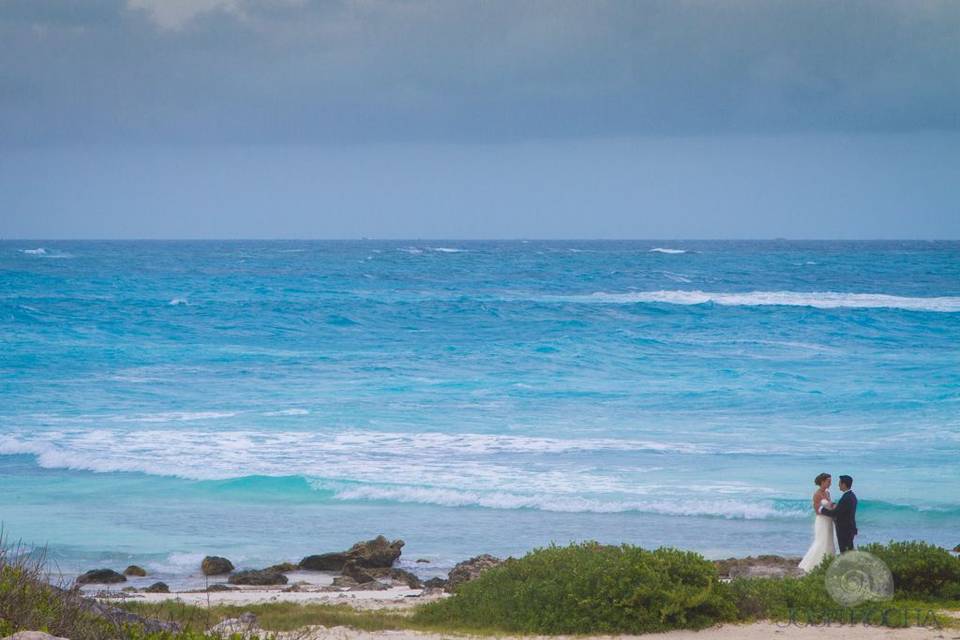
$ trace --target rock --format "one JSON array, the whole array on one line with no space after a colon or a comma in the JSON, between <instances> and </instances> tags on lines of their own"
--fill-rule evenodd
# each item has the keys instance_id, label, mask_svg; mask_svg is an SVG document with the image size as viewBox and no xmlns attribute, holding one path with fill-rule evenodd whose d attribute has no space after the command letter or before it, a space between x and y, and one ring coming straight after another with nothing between
<instances>
[{"instance_id":1,"label":"rock","mask_svg":"<svg viewBox=\"0 0 960 640\"><path fill-rule=\"evenodd\" d=\"M449 573L447 583L444 588L451 593L461 584L477 578L486 570L504 563L501 559L495 557L488 554L483 554L457 564L453 568Z\"/></svg>"},{"instance_id":2,"label":"rock","mask_svg":"<svg viewBox=\"0 0 960 640\"><path fill-rule=\"evenodd\" d=\"M264 569L267 571L272 571L282 573L290 572L298 570L299 566L295 564L288 562L284 562L279 564L273 565Z\"/></svg>"},{"instance_id":3,"label":"rock","mask_svg":"<svg viewBox=\"0 0 960 640\"><path fill-rule=\"evenodd\" d=\"M206 589L207 592L217 592L236 591L237 589L222 583L210 584Z\"/></svg>"},{"instance_id":4,"label":"rock","mask_svg":"<svg viewBox=\"0 0 960 640\"><path fill-rule=\"evenodd\" d=\"M375 539L356 543L346 552L349 557L357 562L358 566L370 568L384 567L389 568L400 557L402 548L405 544L403 540L388 541L384 536L380 535Z\"/></svg>"},{"instance_id":5,"label":"rock","mask_svg":"<svg viewBox=\"0 0 960 640\"><path fill-rule=\"evenodd\" d=\"M447 585L447 580L439 577L435 577L427 580L423 582L423 588L427 590L440 589L446 589Z\"/></svg>"},{"instance_id":6,"label":"rock","mask_svg":"<svg viewBox=\"0 0 960 640\"><path fill-rule=\"evenodd\" d=\"M220 575L229 573L234 570L234 565L227 558L215 556L206 556L201 563L201 569L204 575Z\"/></svg>"},{"instance_id":7,"label":"rock","mask_svg":"<svg viewBox=\"0 0 960 640\"><path fill-rule=\"evenodd\" d=\"M299 564L300 569L315 571L341 571L344 565L349 559L345 552L335 552L309 556L302 559Z\"/></svg>"},{"instance_id":8,"label":"rock","mask_svg":"<svg viewBox=\"0 0 960 640\"><path fill-rule=\"evenodd\" d=\"M381 535L371 540L358 542L345 552L335 552L308 556L302 559L298 567L305 570L320 571L342 571L347 562L353 561L361 568L390 568L401 555L401 550L405 543L401 540L390 541Z\"/></svg>"},{"instance_id":9,"label":"rock","mask_svg":"<svg viewBox=\"0 0 960 640\"><path fill-rule=\"evenodd\" d=\"M67 640L67 639L52 635L39 631L20 631L4 638L3 640Z\"/></svg>"},{"instance_id":10,"label":"rock","mask_svg":"<svg viewBox=\"0 0 960 640\"><path fill-rule=\"evenodd\" d=\"M240 585L254 585L259 586L280 585L288 583L288 579L283 573L267 570L246 570L232 574L228 580L229 584Z\"/></svg>"},{"instance_id":11,"label":"rock","mask_svg":"<svg viewBox=\"0 0 960 640\"><path fill-rule=\"evenodd\" d=\"M125 576L110 569L95 569L87 572L75 579L77 584L111 584L124 582L128 579Z\"/></svg>"},{"instance_id":12,"label":"rock","mask_svg":"<svg viewBox=\"0 0 960 640\"><path fill-rule=\"evenodd\" d=\"M369 569L365 570L368 574L378 579L387 578L392 581L404 583L409 587L413 589L421 589L423 585L419 578L414 574L405 570L392 567L388 569L387 568Z\"/></svg>"},{"instance_id":13,"label":"rock","mask_svg":"<svg viewBox=\"0 0 960 640\"><path fill-rule=\"evenodd\" d=\"M359 584L354 578L347 576L338 576L334 577L331 585L335 590L339 590L341 588L349 588L357 586Z\"/></svg>"},{"instance_id":14,"label":"rock","mask_svg":"<svg viewBox=\"0 0 960 640\"><path fill-rule=\"evenodd\" d=\"M143 589L144 593L170 593L169 587L166 583L162 582L157 582Z\"/></svg>"},{"instance_id":15,"label":"rock","mask_svg":"<svg viewBox=\"0 0 960 640\"><path fill-rule=\"evenodd\" d=\"M123 574L127 576L142 577L146 576L147 574L146 570L139 566L135 565L130 565L124 570Z\"/></svg>"},{"instance_id":16,"label":"rock","mask_svg":"<svg viewBox=\"0 0 960 640\"><path fill-rule=\"evenodd\" d=\"M350 560L344 566L342 572L343 575L351 578L360 584L367 583L375 580L374 576L373 576L358 565L356 561Z\"/></svg>"},{"instance_id":17,"label":"rock","mask_svg":"<svg viewBox=\"0 0 960 640\"><path fill-rule=\"evenodd\" d=\"M414 562L419 563L430 563L431 561L429 559L419 558Z\"/></svg>"},{"instance_id":18,"label":"rock","mask_svg":"<svg viewBox=\"0 0 960 640\"><path fill-rule=\"evenodd\" d=\"M719 575L726 578L747 577L757 577L780 578L788 576L800 576L802 572L798 566L800 558L791 558L773 555L761 555L756 557L750 556L743 558L729 558L725 560L714 561Z\"/></svg>"},{"instance_id":19,"label":"rock","mask_svg":"<svg viewBox=\"0 0 960 640\"><path fill-rule=\"evenodd\" d=\"M960 554L960 544L958 544L955 548L954 546L953 552L956 553Z\"/></svg>"},{"instance_id":20,"label":"rock","mask_svg":"<svg viewBox=\"0 0 960 640\"><path fill-rule=\"evenodd\" d=\"M236 618L225 619L210 629L210 634L214 636L227 638L236 635L246 638L254 637L259 635L259 630L256 615L251 612L245 612Z\"/></svg>"}]
</instances>

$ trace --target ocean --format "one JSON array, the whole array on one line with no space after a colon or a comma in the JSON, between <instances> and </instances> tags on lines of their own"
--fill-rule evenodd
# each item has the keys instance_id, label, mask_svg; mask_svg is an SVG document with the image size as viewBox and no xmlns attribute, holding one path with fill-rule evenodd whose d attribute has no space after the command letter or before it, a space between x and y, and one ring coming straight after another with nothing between
<instances>
[{"instance_id":1,"label":"ocean","mask_svg":"<svg viewBox=\"0 0 960 640\"><path fill-rule=\"evenodd\" d=\"M156 576L182 577L196 572L200 557L214 552L251 568L339 548L380 533L407 541L403 561L424 573L440 572L478 552L516 556L538 546L586 539L698 550L711 558L760 553L802 554L811 538L813 477L822 471L852 475L860 502L858 543L919 538L953 548L960 525L960 242L372 241L93 242L3 241L0 248L0 516L6 539L42 549L65 575L98 566L145 565Z\"/></svg>"}]
</instances>

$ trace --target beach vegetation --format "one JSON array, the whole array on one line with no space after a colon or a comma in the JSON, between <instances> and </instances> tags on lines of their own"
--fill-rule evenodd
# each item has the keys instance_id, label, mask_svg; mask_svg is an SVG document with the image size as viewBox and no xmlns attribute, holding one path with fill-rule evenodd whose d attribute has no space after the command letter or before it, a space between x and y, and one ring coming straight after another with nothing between
<instances>
[{"instance_id":1,"label":"beach vegetation","mask_svg":"<svg viewBox=\"0 0 960 640\"><path fill-rule=\"evenodd\" d=\"M553 634L610 633L641 633L683 629L697 629L737 619L737 610L718 579L715 564L694 553L665 548L652 551L629 545L611 546L590 542L561 547L552 546L536 550L519 559L511 559L484 572L479 578L458 586L453 597L423 606L412 616L416 622L459 628L493 627L504 632Z\"/></svg>"},{"instance_id":2,"label":"beach vegetation","mask_svg":"<svg viewBox=\"0 0 960 640\"><path fill-rule=\"evenodd\" d=\"M897 542L892 541L887 544L872 544L864 546L861 550L871 553L881 559L890 569L893 575L895 591L903 596L921 599L937 599L960 600L960 558L943 548L921 541Z\"/></svg>"}]
</instances>

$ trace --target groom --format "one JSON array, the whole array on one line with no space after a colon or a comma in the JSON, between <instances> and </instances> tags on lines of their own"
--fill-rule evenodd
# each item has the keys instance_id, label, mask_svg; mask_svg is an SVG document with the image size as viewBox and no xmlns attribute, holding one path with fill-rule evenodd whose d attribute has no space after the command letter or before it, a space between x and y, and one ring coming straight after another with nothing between
<instances>
[{"instance_id":1,"label":"groom","mask_svg":"<svg viewBox=\"0 0 960 640\"><path fill-rule=\"evenodd\" d=\"M852 490L853 477L842 474L839 478L839 488L843 491L843 495L834 508L821 507L820 513L834 519L836 527L838 545L841 553L854 549L854 538L858 533L856 522L857 497Z\"/></svg>"}]
</instances>

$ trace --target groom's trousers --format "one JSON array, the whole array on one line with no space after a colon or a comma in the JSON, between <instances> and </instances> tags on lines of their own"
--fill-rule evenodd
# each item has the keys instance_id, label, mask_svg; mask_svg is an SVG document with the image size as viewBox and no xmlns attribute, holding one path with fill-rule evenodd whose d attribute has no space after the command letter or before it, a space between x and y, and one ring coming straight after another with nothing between
<instances>
[{"instance_id":1,"label":"groom's trousers","mask_svg":"<svg viewBox=\"0 0 960 640\"><path fill-rule=\"evenodd\" d=\"M837 531L837 540L840 552L842 553L848 551L854 550L854 540L855 534L845 531L841 532Z\"/></svg>"}]
</instances>

